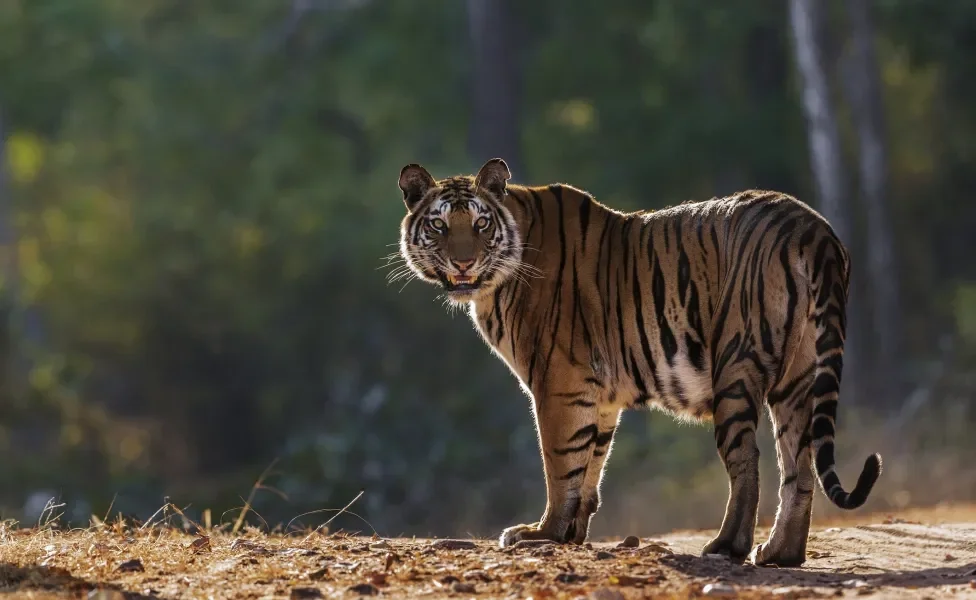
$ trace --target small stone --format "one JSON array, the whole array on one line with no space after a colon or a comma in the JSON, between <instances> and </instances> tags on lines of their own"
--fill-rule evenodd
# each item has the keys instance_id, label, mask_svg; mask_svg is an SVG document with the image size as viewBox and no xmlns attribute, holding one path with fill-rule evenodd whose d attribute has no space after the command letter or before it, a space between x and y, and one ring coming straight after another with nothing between
<instances>
[{"instance_id":1,"label":"small stone","mask_svg":"<svg viewBox=\"0 0 976 600\"><path fill-rule=\"evenodd\" d=\"M595 558L598 560L603 560L613 558L613 554L607 551L601 551L603 550L596 552Z\"/></svg>"},{"instance_id":2,"label":"small stone","mask_svg":"<svg viewBox=\"0 0 976 600\"><path fill-rule=\"evenodd\" d=\"M616 546L619 548L638 548L640 545L640 541L638 537L632 535L627 537Z\"/></svg>"},{"instance_id":3,"label":"small stone","mask_svg":"<svg viewBox=\"0 0 976 600\"><path fill-rule=\"evenodd\" d=\"M318 588L312 587L296 587L291 589L290 594L290 599L305 599L320 598L324 597L322 593Z\"/></svg>"},{"instance_id":4,"label":"small stone","mask_svg":"<svg viewBox=\"0 0 976 600\"><path fill-rule=\"evenodd\" d=\"M475 593L476 589L474 584L470 583L457 582L452 585L452 591L456 593L463 593L468 594Z\"/></svg>"},{"instance_id":5,"label":"small stone","mask_svg":"<svg viewBox=\"0 0 976 600\"><path fill-rule=\"evenodd\" d=\"M387 550L391 548L390 544L385 540L380 540L380 541L373 543L369 545L370 550L377 551Z\"/></svg>"},{"instance_id":6,"label":"small stone","mask_svg":"<svg viewBox=\"0 0 976 600\"><path fill-rule=\"evenodd\" d=\"M89 592L87 596L87 600L125 600L125 594L117 590L105 589L96 589Z\"/></svg>"},{"instance_id":7,"label":"small stone","mask_svg":"<svg viewBox=\"0 0 976 600\"><path fill-rule=\"evenodd\" d=\"M702 593L707 596L736 596L736 589L731 585L723 583L711 583L704 586L702 590Z\"/></svg>"},{"instance_id":8,"label":"small stone","mask_svg":"<svg viewBox=\"0 0 976 600\"><path fill-rule=\"evenodd\" d=\"M368 595L370 596L379 594L379 589L372 584L368 583L362 583L349 587L348 591L362 595Z\"/></svg>"},{"instance_id":9,"label":"small stone","mask_svg":"<svg viewBox=\"0 0 976 600\"><path fill-rule=\"evenodd\" d=\"M555 581L562 583L571 584L581 582L587 580L589 577L575 573L564 572L559 574L555 577Z\"/></svg>"},{"instance_id":10,"label":"small stone","mask_svg":"<svg viewBox=\"0 0 976 600\"><path fill-rule=\"evenodd\" d=\"M446 550L464 550L477 548L477 546L473 541L452 539L443 539L435 541L431 544L431 548Z\"/></svg>"},{"instance_id":11,"label":"small stone","mask_svg":"<svg viewBox=\"0 0 976 600\"><path fill-rule=\"evenodd\" d=\"M462 577L467 580L475 580L485 582L490 582L491 578L484 570L477 569L473 570L470 570L463 573Z\"/></svg>"}]
</instances>

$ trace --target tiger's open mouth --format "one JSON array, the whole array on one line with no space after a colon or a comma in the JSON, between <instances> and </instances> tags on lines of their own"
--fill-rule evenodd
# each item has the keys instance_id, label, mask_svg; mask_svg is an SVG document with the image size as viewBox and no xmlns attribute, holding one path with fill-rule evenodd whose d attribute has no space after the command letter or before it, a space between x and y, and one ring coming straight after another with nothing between
<instances>
[{"instance_id":1,"label":"tiger's open mouth","mask_svg":"<svg viewBox=\"0 0 976 600\"><path fill-rule=\"evenodd\" d=\"M480 287L481 278L467 275L462 275L446 274L447 291L453 292L456 291L469 291L474 290Z\"/></svg>"}]
</instances>

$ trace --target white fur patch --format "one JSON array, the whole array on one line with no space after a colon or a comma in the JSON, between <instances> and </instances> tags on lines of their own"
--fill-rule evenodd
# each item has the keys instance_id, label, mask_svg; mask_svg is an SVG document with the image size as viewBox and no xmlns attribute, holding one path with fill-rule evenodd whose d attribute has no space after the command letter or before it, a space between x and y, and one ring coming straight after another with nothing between
<instances>
[{"instance_id":1,"label":"white fur patch","mask_svg":"<svg viewBox=\"0 0 976 600\"><path fill-rule=\"evenodd\" d=\"M689 409L693 410L698 406L704 403L710 403L713 395L712 383L708 368L698 371L693 365L687 355L682 352L676 356L673 369L679 380L683 389L685 397L689 404Z\"/></svg>"}]
</instances>

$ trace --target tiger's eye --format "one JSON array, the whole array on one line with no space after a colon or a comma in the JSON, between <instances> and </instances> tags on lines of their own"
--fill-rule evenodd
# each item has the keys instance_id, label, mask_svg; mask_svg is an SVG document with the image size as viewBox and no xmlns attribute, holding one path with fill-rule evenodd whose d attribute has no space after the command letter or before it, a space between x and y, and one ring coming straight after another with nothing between
<instances>
[{"instance_id":1,"label":"tiger's eye","mask_svg":"<svg viewBox=\"0 0 976 600\"><path fill-rule=\"evenodd\" d=\"M489 221L486 217L480 217L475 223L475 227L478 229L484 229L488 227Z\"/></svg>"},{"instance_id":2,"label":"tiger's eye","mask_svg":"<svg viewBox=\"0 0 976 600\"><path fill-rule=\"evenodd\" d=\"M439 218L431 219L431 226L435 229L443 232L446 228L446 224L443 220Z\"/></svg>"}]
</instances>

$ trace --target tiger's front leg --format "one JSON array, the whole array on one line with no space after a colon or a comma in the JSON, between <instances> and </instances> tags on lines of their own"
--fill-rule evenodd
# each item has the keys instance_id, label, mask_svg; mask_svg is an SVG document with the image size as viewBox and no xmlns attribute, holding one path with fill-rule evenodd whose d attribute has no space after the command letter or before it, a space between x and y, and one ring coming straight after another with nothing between
<instances>
[{"instance_id":1,"label":"tiger's front leg","mask_svg":"<svg viewBox=\"0 0 976 600\"><path fill-rule=\"evenodd\" d=\"M600 420L596 400L584 390L546 392L542 390L533 390L533 403L546 480L547 502L545 511L540 522L510 527L501 532L500 543L503 548L523 540L552 540L558 543L582 543L586 538L589 521L599 502L598 490L599 474L614 431L601 435ZM594 458L595 449L599 446L601 455L599 460Z\"/></svg>"}]
</instances>

